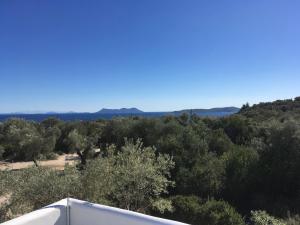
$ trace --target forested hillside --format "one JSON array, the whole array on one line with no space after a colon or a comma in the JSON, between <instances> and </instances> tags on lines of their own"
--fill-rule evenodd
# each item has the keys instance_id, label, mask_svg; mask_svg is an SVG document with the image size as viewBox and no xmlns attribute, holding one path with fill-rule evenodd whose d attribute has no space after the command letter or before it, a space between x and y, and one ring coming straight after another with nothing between
<instances>
[{"instance_id":1,"label":"forested hillside","mask_svg":"<svg viewBox=\"0 0 300 225\"><path fill-rule=\"evenodd\" d=\"M1 172L0 195L10 194L10 201L1 207L0 214L3 220L24 212L35 209L64 197L70 196L160 216L198 225L227 225L250 224L258 225L277 224L299 224L300 198L300 97L293 100L286 100L259 104L252 107L245 105L238 114L221 118L202 118L195 115L167 116L159 118L145 118L141 117L119 118L87 122L65 122L52 118L39 123L17 119L12 119L0 124L0 159L8 161L22 161L35 160L37 167L22 171L11 171ZM75 152L81 159L76 168L68 167L63 173L39 167L37 160L53 158L58 154Z\"/></svg>"},{"instance_id":2,"label":"forested hillside","mask_svg":"<svg viewBox=\"0 0 300 225\"><path fill-rule=\"evenodd\" d=\"M280 100L274 101L276 102L271 102L256 104L251 107L247 104L244 105L239 113L249 118L252 118L259 121L267 120L272 119L287 119L291 117L298 119L300 119L300 97L296 97L295 99Z\"/></svg>"}]
</instances>

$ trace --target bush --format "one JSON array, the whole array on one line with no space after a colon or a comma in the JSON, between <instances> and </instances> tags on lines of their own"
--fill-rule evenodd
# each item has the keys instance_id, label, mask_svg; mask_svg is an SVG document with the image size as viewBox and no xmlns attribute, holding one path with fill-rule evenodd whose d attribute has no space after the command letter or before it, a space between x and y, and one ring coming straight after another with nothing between
<instances>
[{"instance_id":1,"label":"bush","mask_svg":"<svg viewBox=\"0 0 300 225\"><path fill-rule=\"evenodd\" d=\"M236 210L226 202L225 201L209 200L203 205L202 206L199 215L200 213L200 219L198 224L205 225L242 225L245 223L244 222L240 214L236 212Z\"/></svg>"},{"instance_id":2,"label":"bush","mask_svg":"<svg viewBox=\"0 0 300 225\"><path fill-rule=\"evenodd\" d=\"M191 224L197 224L198 214L200 210L200 205L201 201L198 197L194 196L176 196L171 198L173 207L173 213L166 216L174 220L185 222Z\"/></svg>"},{"instance_id":3,"label":"bush","mask_svg":"<svg viewBox=\"0 0 300 225\"><path fill-rule=\"evenodd\" d=\"M223 201L211 200L204 202L196 196L177 196L172 198L173 205L174 209L173 213L164 215L170 218L195 225L243 225L245 224L240 214L236 212L236 210L226 202Z\"/></svg>"},{"instance_id":4,"label":"bush","mask_svg":"<svg viewBox=\"0 0 300 225\"><path fill-rule=\"evenodd\" d=\"M254 225L285 225L287 224L283 222L278 219L267 214L267 212L258 210L260 211L251 211L251 220L253 224Z\"/></svg>"},{"instance_id":5,"label":"bush","mask_svg":"<svg viewBox=\"0 0 300 225\"><path fill-rule=\"evenodd\" d=\"M13 219L9 216L8 212L9 211L8 209L8 205L6 204L1 204L0 207L0 223L2 223L8 220Z\"/></svg>"},{"instance_id":6,"label":"bush","mask_svg":"<svg viewBox=\"0 0 300 225\"><path fill-rule=\"evenodd\" d=\"M78 172L72 168L67 168L64 172L60 171L56 171L51 169L34 167L22 171L12 172L14 171L7 172L6 179L10 182L6 182L6 189L10 189L9 190L11 194L9 208L14 215L19 214L23 214L28 212L42 207L59 200L68 197L74 197L81 198L81 190L79 181Z\"/></svg>"},{"instance_id":7,"label":"bush","mask_svg":"<svg viewBox=\"0 0 300 225\"><path fill-rule=\"evenodd\" d=\"M290 216L289 214L288 218L284 221L287 225L299 225L300 223L300 216L298 215Z\"/></svg>"}]
</instances>

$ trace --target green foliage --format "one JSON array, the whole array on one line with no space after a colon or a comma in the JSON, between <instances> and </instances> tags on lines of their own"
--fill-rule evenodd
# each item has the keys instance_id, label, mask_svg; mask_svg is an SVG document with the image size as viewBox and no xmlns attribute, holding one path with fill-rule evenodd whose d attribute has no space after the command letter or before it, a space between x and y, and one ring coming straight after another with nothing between
<instances>
[{"instance_id":1,"label":"green foliage","mask_svg":"<svg viewBox=\"0 0 300 225\"><path fill-rule=\"evenodd\" d=\"M79 173L72 168L67 168L64 172L56 171L51 169L41 168L34 167L20 171L14 172L7 177L9 190L11 191L10 204L10 209L16 214L27 212L34 209L37 209L66 197L76 197L80 198L81 189L78 182L79 178Z\"/></svg>"},{"instance_id":2,"label":"green foliage","mask_svg":"<svg viewBox=\"0 0 300 225\"><path fill-rule=\"evenodd\" d=\"M64 141L65 141L65 145L70 149L70 152L76 152L81 150L85 148L87 144L87 141L85 137L79 133L77 129L75 129L70 132L69 133L67 137Z\"/></svg>"},{"instance_id":3,"label":"green foliage","mask_svg":"<svg viewBox=\"0 0 300 225\"><path fill-rule=\"evenodd\" d=\"M223 160L219 158L212 154L209 153L204 155L198 159L191 171L191 176L190 185L195 189L197 189L193 192L199 196L205 197L214 196L219 195L224 185L225 175L225 165Z\"/></svg>"},{"instance_id":4,"label":"green foliage","mask_svg":"<svg viewBox=\"0 0 300 225\"><path fill-rule=\"evenodd\" d=\"M18 119L12 119L4 123L3 128L3 142L4 152L2 153L2 157L12 160L22 160L27 161L32 160L36 160L43 155L45 156L50 155L54 155L50 153L52 153L54 149L56 141L55 137L51 136L51 130L39 129L38 125L32 122L28 122L24 120Z\"/></svg>"},{"instance_id":5,"label":"green foliage","mask_svg":"<svg viewBox=\"0 0 300 225\"><path fill-rule=\"evenodd\" d=\"M9 192L9 186L8 188L9 181L8 176L9 172L5 171L0 171L0 196L3 196Z\"/></svg>"},{"instance_id":6,"label":"green foliage","mask_svg":"<svg viewBox=\"0 0 300 225\"><path fill-rule=\"evenodd\" d=\"M166 216L170 218L175 220L180 221L191 224L201 224L200 219L198 214L199 214L201 206L201 200L196 196L184 196L178 195L171 198L173 207L173 212L165 215Z\"/></svg>"},{"instance_id":7,"label":"green foliage","mask_svg":"<svg viewBox=\"0 0 300 225\"><path fill-rule=\"evenodd\" d=\"M36 167L27 169L20 171L8 171L0 173L0 195L7 194L11 194L9 208L14 215L24 213L39 208L66 197L73 197L110 205L137 211L144 212L154 209L163 212L172 208L170 201L161 197L164 194L168 193L167 188L174 183L169 180L170 174L170 170L174 165L172 159L166 155L156 155L155 149L150 147L143 147L142 143L139 139L135 144L131 141L126 141L124 146L120 152L116 152L116 148L113 146L109 147L108 154L97 159L90 161L84 170L80 172L72 167L68 167L63 171L56 171L51 169Z\"/></svg>"},{"instance_id":8,"label":"green foliage","mask_svg":"<svg viewBox=\"0 0 300 225\"><path fill-rule=\"evenodd\" d=\"M292 122L287 122L279 124L274 124L270 129L266 142L266 147L261 154L257 172L260 176L257 177L257 181L259 189L258 191L260 195L264 196L257 206L255 207L266 209L276 215L284 216L288 210L294 213L298 213L300 208L300 200L299 196L300 184L300 127L295 120Z\"/></svg>"},{"instance_id":9,"label":"green foliage","mask_svg":"<svg viewBox=\"0 0 300 225\"><path fill-rule=\"evenodd\" d=\"M226 202L223 201L209 200L202 206L200 211L201 219L198 224L209 225L243 225L244 223L243 219L242 218L235 210L235 209Z\"/></svg>"},{"instance_id":10,"label":"green foliage","mask_svg":"<svg viewBox=\"0 0 300 225\"><path fill-rule=\"evenodd\" d=\"M300 216L298 215L293 215L295 216L288 215L288 218L284 220L284 223L286 223L286 225L299 225L300 223Z\"/></svg>"},{"instance_id":11,"label":"green foliage","mask_svg":"<svg viewBox=\"0 0 300 225\"><path fill-rule=\"evenodd\" d=\"M203 201L195 196L177 196L172 198L174 210L172 214L168 214L168 217L174 219L195 225L239 225L243 225L245 224L241 216L236 212L234 208L227 203L223 201L211 200Z\"/></svg>"},{"instance_id":12,"label":"green foliage","mask_svg":"<svg viewBox=\"0 0 300 225\"><path fill-rule=\"evenodd\" d=\"M149 207L157 207L168 206L167 202L162 202L160 196L162 194L166 194L168 186L174 184L167 179L170 175L170 170L174 165L170 157L165 155L160 155L156 156L154 148L148 147L143 148L141 141L139 140L135 143L129 141L125 141L125 144L121 151L115 154L116 150L113 146L110 147L108 155L92 161L89 163L82 178L85 189L86 196L89 200L97 202L103 202L105 199L110 204L119 206L119 207L143 212L147 211ZM163 207L158 210L164 211Z\"/></svg>"},{"instance_id":13,"label":"green foliage","mask_svg":"<svg viewBox=\"0 0 300 225\"><path fill-rule=\"evenodd\" d=\"M225 118L222 121L222 128L223 126L225 132L231 140L233 143L241 145L249 143L254 134L254 128L251 124L250 120L245 117L238 115L233 115L233 116Z\"/></svg>"},{"instance_id":14,"label":"green foliage","mask_svg":"<svg viewBox=\"0 0 300 225\"><path fill-rule=\"evenodd\" d=\"M5 203L1 205L0 206L0 223L2 223L8 220L12 219L13 218L9 215L8 210L9 212L9 206Z\"/></svg>"},{"instance_id":15,"label":"green foliage","mask_svg":"<svg viewBox=\"0 0 300 225\"><path fill-rule=\"evenodd\" d=\"M283 222L278 219L275 218L269 215L264 211L251 211L251 220L253 224L254 225L285 225L287 224Z\"/></svg>"},{"instance_id":16,"label":"green foliage","mask_svg":"<svg viewBox=\"0 0 300 225\"><path fill-rule=\"evenodd\" d=\"M229 138L226 134L223 129L216 129L218 130L213 130L210 138L209 145L209 149L210 151L215 153L219 156L233 148L233 144Z\"/></svg>"},{"instance_id":17,"label":"green foliage","mask_svg":"<svg viewBox=\"0 0 300 225\"><path fill-rule=\"evenodd\" d=\"M275 118L279 120L285 119L291 117L296 119L300 119L300 104L299 97L294 98L296 99L279 100L272 102L262 103L254 105L251 107L243 108L239 113L249 118L253 118L257 121L264 121L269 120Z\"/></svg>"},{"instance_id":18,"label":"green foliage","mask_svg":"<svg viewBox=\"0 0 300 225\"><path fill-rule=\"evenodd\" d=\"M225 174L225 182L223 196L240 209L243 210L245 206L245 202L250 202L251 198L250 194L254 188L255 183L254 181L256 177L255 169L259 160L259 156L256 150L252 148L243 146L234 146L231 150L225 153L222 157L226 165ZM246 206L246 208L250 206Z\"/></svg>"}]
</instances>

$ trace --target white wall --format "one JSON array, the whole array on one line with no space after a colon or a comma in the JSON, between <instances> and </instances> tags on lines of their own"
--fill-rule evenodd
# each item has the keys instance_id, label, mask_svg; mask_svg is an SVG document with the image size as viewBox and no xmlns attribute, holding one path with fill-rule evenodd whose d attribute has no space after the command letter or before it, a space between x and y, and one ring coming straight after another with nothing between
<instances>
[{"instance_id":1,"label":"white wall","mask_svg":"<svg viewBox=\"0 0 300 225\"><path fill-rule=\"evenodd\" d=\"M73 199L69 199L70 209L70 225L185 225L185 224L173 221L167 220L138 213L126 210L95 204Z\"/></svg>"},{"instance_id":2,"label":"white wall","mask_svg":"<svg viewBox=\"0 0 300 225\"><path fill-rule=\"evenodd\" d=\"M17 218L4 223L1 223L1 225L66 225L67 223L66 205L67 201L63 200L33 212L29 213Z\"/></svg>"}]
</instances>

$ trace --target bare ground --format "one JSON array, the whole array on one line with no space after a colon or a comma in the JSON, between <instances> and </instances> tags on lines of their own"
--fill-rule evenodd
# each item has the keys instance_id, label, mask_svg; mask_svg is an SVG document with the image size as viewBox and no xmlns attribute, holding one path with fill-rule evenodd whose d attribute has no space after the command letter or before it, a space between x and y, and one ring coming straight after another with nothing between
<instances>
[{"instance_id":1,"label":"bare ground","mask_svg":"<svg viewBox=\"0 0 300 225\"><path fill-rule=\"evenodd\" d=\"M75 154L67 154L59 156L58 157L58 158L54 160L37 161L40 166L53 168L59 170L64 170L66 164L74 164L78 159L77 155ZM34 166L34 163L32 162L19 162L13 163L1 162L0 160L0 171L7 170L18 170L23 169ZM1 202L1 198L0 200Z\"/></svg>"}]
</instances>

